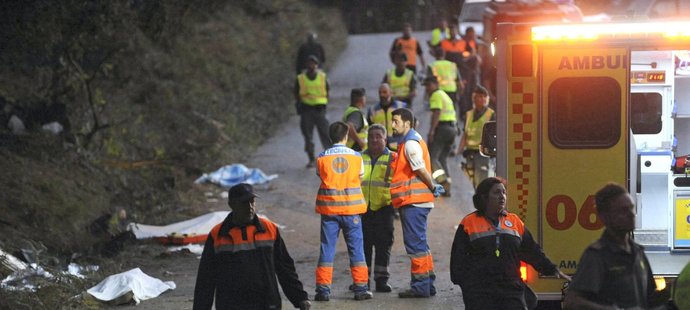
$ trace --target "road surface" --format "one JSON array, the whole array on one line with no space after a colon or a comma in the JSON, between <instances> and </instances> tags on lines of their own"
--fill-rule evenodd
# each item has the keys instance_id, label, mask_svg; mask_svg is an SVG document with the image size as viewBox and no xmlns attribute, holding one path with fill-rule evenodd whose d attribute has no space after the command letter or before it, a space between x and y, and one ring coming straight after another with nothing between
<instances>
[{"instance_id":1,"label":"road surface","mask_svg":"<svg viewBox=\"0 0 690 310\"><path fill-rule=\"evenodd\" d=\"M312 301L315 293L315 269L319 253L319 216L314 211L314 199L320 183L313 169L306 169L307 158L303 150L303 142L299 129L299 118L293 114L278 133L258 149L245 164L250 167L257 167L269 174L280 175L270 185L258 188L258 213L265 215L282 226L281 233L296 264L297 271ZM390 270L392 274L390 282L394 289L392 293L374 293L374 299L365 301L354 301L352 293L346 289L351 282L347 252L343 238L339 240L334 267L331 302L312 302L313 309L463 309L460 289L451 283L449 273L450 250L456 227L462 217L472 211L471 196L473 191L468 180L459 170L459 158L449 158L454 184L451 198L438 198L429 218L428 238L435 264L437 296L426 299L399 299L396 293L409 287L410 263L403 246L400 223L396 220L395 241L392 253ZM348 45L329 74L331 89L328 117L329 121L339 120L349 102L350 88L363 87L367 89L367 105L371 105L378 101L378 86L385 71L392 67L388 57L388 48L398 33L382 34L354 35L349 37ZM178 288L151 300L142 301L135 309L191 309L198 259L192 254L160 255L154 246L145 250L149 257L134 257L132 263L139 263L143 271L165 281L173 280ZM422 103L424 90L420 84L414 107L416 115L420 121L419 132L426 138L431 116ZM227 210L226 203L221 199L208 210ZM415 33L422 43L427 39L428 33ZM290 309L291 305L284 297L283 308ZM429 63L432 59L425 48L425 58Z\"/></svg>"}]
</instances>

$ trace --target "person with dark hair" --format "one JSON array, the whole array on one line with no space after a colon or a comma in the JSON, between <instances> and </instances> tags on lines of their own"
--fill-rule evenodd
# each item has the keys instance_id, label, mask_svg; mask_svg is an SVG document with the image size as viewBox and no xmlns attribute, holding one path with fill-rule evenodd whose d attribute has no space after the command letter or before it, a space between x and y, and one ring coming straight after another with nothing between
<instances>
[{"instance_id":1,"label":"person with dark hair","mask_svg":"<svg viewBox=\"0 0 690 310\"><path fill-rule=\"evenodd\" d=\"M425 91L429 98L429 105L431 112L431 122L428 136L430 157L432 162L432 176L437 183L441 184L444 188L445 192L443 196L450 197L451 183L450 171L447 164L447 158L450 152L457 133L457 119L453 101L444 91L439 88L439 82L435 76L431 75L424 80Z\"/></svg>"},{"instance_id":2,"label":"person with dark hair","mask_svg":"<svg viewBox=\"0 0 690 310\"><path fill-rule=\"evenodd\" d=\"M310 55L307 60L307 67L306 71L298 75L295 82L294 91L297 112L300 116L300 127L305 143L305 150L309 160L306 168L312 168L315 164L313 133L314 127L316 127L323 149L329 148L331 144L328 138L328 121L326 117L326 107L328 103L328 97L329 87L327 77L325 73L318 69L319 60L315 55Z\"/></svg>"},{"instance_id":3,"label":"person with dark hair","mask_svg":"<svg viewBox=\"0 0 690 310\"><path fill-rule=\"evenodd\" d=\"M447 20L442 18L438 20L438 24L436 28L432 29L431 40L427 41L428 46L431 48L438 47L443 40L447 39L450 35L448 24Z\"/></svg>"},{"instance_id":4,"label":"person with dark hair","mask_svg":"<svg viewBox=\"0 0 690 310\"><path fill-rule=\"evenodd\" d=\"M307 40L299 47L297 55L296 68L296 74L299 74L306 70L308 66L307 64L309 56L313 55L317 58L318 62L323 65L326 60L324 49L320 43L316 41L318 35L314 32L309 32L307 35Z\"/></svg>"},{"instance_id":5,"label":"person with dark hair","mask_svg":"<svg viewBox=\"0 0 690 310\"><path fill-rule=\"evenodd\" d=\"M346 122L338 121L329 126L329 135L334 145L320 154L317 160L317 173L321 180L321 184L316 197L316 213L321 214L321 240L320 253L316 273L316 301L330 301L334 257L338 236L341 229L348 248L353 285L354 296L355 300L371 299L374 295L369 291L368 282L368 270L364 255L362 227L360 214L366 213L367 205L361 189L361 178L364 173L362 157L359 153L347 147L349 126Z\"/></svg>"},{"instance_id":6,"label":"person with dark hair","mask_svg":"<svg viewBox=\"0 0 690 310\"><path fill-rule=\"evenodd\" d=\"M347 123L349 127L348 132L348 141L347 146L356 151L363 151L366 147L367 139L367 135L369 125L367 120L364 115L363 109L366 105L365 88L355 88L351 90L350 101L350 106L346 109L342 119L342 121Z\"/></svg>"},{"instance_id":7,"label":"person with dark hair","mask_svg":"<svg viewBox=\"0 0 690 310\"><path fill-rule=\"evenodd\" d=\"M413 112L403 107L392 112L392 127L395 135L401 138L398 147L398 158L393 167L393 175L390 190L393 207L399 210L405 248L411 260L411 277L410 288L399 293L400 298L427 298L436 294L434 283L435 277L433 259L427 240L427 221L428 215L434 206L434 199L444 193L443 186L435 184L431 174L431 162L429 152L426 144L419 133L413 129L414 119Z\"/></svg>"},{"instance_id":8,"label":"person with dark hair","mask_svg":"<svg viewBox=\"0 0 690 310\"><path fill-rule=\"evenodd\" d=\"M412 25L406 22L403 26L403 35L394 40L389 53L392 61L394 62L394 55L397 53L404 53L407 57L408 62L406 67L416 74L417 62L417 57L418 55L422 68L426 67L421 46L415 38L411 36L412 32Z\"/></svg>"},{"instance_id":9,"label":"person with dark hair","mask_svg":"<svg viewBox=\"0 0 690 310\"><path fill-rule=\"evenodd\" d=\"M461 287L465 309L527 309L527 303L525 299L526 286L520 277L520 260L530 264L540 273L570 279L567 275L563 274L546 256L522 221L516 214L508 212L505 180L495 177L490 177L482 181L477 187L473 200L476 211L463 218L456 232L451 251L450 273L452 282Z\"/></svg>"},{"instance_id":10,"label":"person with dark hair","mask_svg":"<svg viewBox=\"0 0 690 310\"><path fill-rule=\"evenodd\" d=\"M402 53L397 53L393 55L395 67L387 71L383 78L382 83L386 83L391 86L393 98L396 100L401 101L406 103L408 108L412 108L413 101L416 94L416 80L414 72L406 68L407 60L406 54Z\"/></svg>"},{"instance_id":11,"label":"person with dark hair","mask_svg":"<svg viewBox=\"0 0 690 310\"><path fill-rule=\"evenodd\" d=\"M277 226L269 220L255 214L255 198L259 197L250 184L242 183L228 189L228 204L232 211L223 222L215 226L209 234L200 260L194 295L193 310L211 310L215 302L215 309L221 310L232 309L281 309L281 298L278 288L277 278L286 296L295 308L303 310L310 309L311 305L295 270L294 262L290 256Z\"/></svg>"},{"instance_id":12,"label":"person with dark hair","mask_svg":"<svg viewBox=\"0 0 690 310\"><path fill-rule=\"evenodd\" d=\"M486 122L495 120L495 115L494 110L488 107L489 99L488 92L484 87L477 85L473 92L474 108L466 113L465 125L458 149L457 153L461 153L465 160L463 164L463 168L475 188L482 180L495 174L495 158L484 157L479 152L479 148L482 138L483 127Z\"/></svg>"},{"instance_id":13,"label":"person with dark hair","mask_svg":"<svg viewBox=\"0 0 690 310\"><path fill-rule=\"evenodd\" d=\"M635 229L635 207L632 198L626 189L618 184L610 183L601 188L595 195L596 210L599 218L605 226L605 230L599 239L587 247L578 263L577 271L572 282L569 286L564 301L564 309L665 309L665 305L670 297L669 290L657 291L651 268L642 246L633 241L630 234Z\"/></svg>"}]
</instances>

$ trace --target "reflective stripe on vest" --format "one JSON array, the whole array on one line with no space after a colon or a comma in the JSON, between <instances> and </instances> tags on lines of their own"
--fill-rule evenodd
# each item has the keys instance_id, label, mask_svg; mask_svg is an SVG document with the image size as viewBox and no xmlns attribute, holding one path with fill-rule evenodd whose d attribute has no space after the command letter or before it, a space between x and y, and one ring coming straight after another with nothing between
<instances>
[{"instance_id":1,"label":"reflective stripe on vest","mask_svg":"<svg viewBox=\"0 0 690 310\"><path fill-rule=\"evenodd\" d=\"M391 150L397 150L397 142L394 142L392 126L392 112L397 109L406 107L406 104L404 102L393 100L390 106L386 110L382 107L380 103L376 104L370 111L370 115L369 116L373 124L379 124L385 126L388 135L387 140L389 146Z\"/></svg>"},{"instance_id":2,"label":"reflective stripe on vest","mask_svg":"<svg viewBox=\"0 0 690 310\"><path fill-rule=\"evenodd\" d=\"M317 160L317 166L319 175L322 181L316 197L316 207L315 211L320 214L329 215L348 215L361 214L366 212L366 204L361 188L360 172L362 171L362 159L359 154L351 149L346 147L341 144L333 147L321 153Z\"/></svg>"},{"instance_id":3,"label":"reflective stripe on vest","mask_svg":"<svg viewBox=\"0 0 690 310\"><path fill-rule=\"evenodd\" d=\"M398 157L393 166L393 174L391 186L391 197L394 208L399 208L406 205L430 202L434 202L434 197L432 193L428 188L415 173L412 169L410 164L405 155L405 141L412 140L418 141L421 146L426 170L431 172L430 158L427 146L420 135L414 129L410 129L407 135L399 142Z\"/></svg>"},{"instance_id":4,"label":"reflective stripe on vest","mask_svg":"<svg viewBox=\"0 0 690 310\"><path fill-rule=\"evenodd\" d=\"M465 131L467 135L466 140L466 148L472 150L479 150L479 146L481 142L481 137L484 124L489 121L492 117L494 113L492 109L487 107L487 109L483 115L478 120L474 121L474 108L466 113L466 118Z\"/></svg>"},{"instance_id":5,"label":"reflective stripe on vest","mask_svg":"<svg viewBox=\"0 0 690 310\"><path fill-rule=\"evenodd\" d=\"M458 70L457 65L453 62L446 60L437 60L431 64L432 73L437 79L439 83L439 88L444 91L449 92L457 92L457 84Z\"/></svg>"},{"instance_id":6,"label":"reflective stripe on vest","mask_svg":"<svg viewBox=\"0 0 690 310\"><path fill-rule=\"evenodd\" d=\"M307 76L306 72L298 75L299 91L300 99L304 104L313 106L318 105L323 105L328 103L326 83L327 78L325 73L321 71L317 71L316 79L310 80Z\"/></svg>"},{"instance_id":7,"label":"reflective stripe on vest","mask_svg":"<svg viewBox=\"0 0 690 310\"><path fill-rule=\"evenodd\" d=\"M390 182L392 178L391 169L391 165L393 160L397 154L390 152L380 155L373 165L371 156L365 151L362 155L364 162L365 173L362 182L362 189L369 208L373 211L376 211L385 206L391 205Z\"/></svg>"},{"instance_id":8,"label":"reflective stripe on vest","mask_svg":"<svg viewBox=\"0 0 690 310\"><path fill-rule=\"evenodd\" d=\"M402 51L406 54L407 58L407 64L412 66L416 66L417 46L417 42L415 38L411 37L407 39L399 38L396 41L396 47L400 46Z\"/></svg>"},{"instance_id":9,"label":"reflective stripe on vest","mask_svg":"<svg viewBox=\"0 0 690 310\"><path fill-rule=\"evenodd\" d=\"M363 112L357 107L349 106L346 110L343 117L342 121L347 123L348 116L354 112L360 112L361 117L363 126L357 133L357 135L362 141L367 142L368 132L369 125ZM347 146L351 148L355 145L354 139L348 139ZM365 148L366 149L366 144Z\"/></svg>"},{"instance_id":10,"label":"reflective stripe on vest","mask_svg":"<svg viewBox=\"0 0 690 310\"><path fill-rule=\"evenodd\" d=\"M469 237L470 242L486 237L495 238L496 234L496 227L485 217L480 215L476 212L473 212L465 217L460 224L463 226L464 230ZM524 224L520 218L515 214L509 213L505 216L500 217L500 225L501 223L500 232L502 234L511 235L521 239L524 233Z\"/></svg>"},{"instance_id":11,"label":"reflective stripe on vest","mask_svg":"<svg viewBox=\"0 0 690 310\"><path fill-rule=\"evenodd\" d=\"M215 254L224 252L229 253L237 253L237 252L254 250L261 247L273 247L275 241L277 237L277 227L269 220L258 216L258 218L263 227L263 231L261 231L254 225L250 225L246 226L246 233L245 235L247 240L243 240L242 228L238 227L234 227L229 230L228 235L222 236L219 235L222 223L215 226L210 233L213 239Z\"/></svg>"},{"instance_id":12,"label":"reflective stripe on vest","mask_svg":"<svg viewBox=\"0 0 690 310\"><path fill-rule=\"evenodd\" d=\"M432 93L429 99L430 108L433 110L436 109L440 109L439 121L444 122L456 122L456 115L452 99L442 90L438 89Z\"/></svg>"},{"instance_id":13,"label":"reflective stripe on vest","mask_svg":"<svg viewBox=\"0 0 690 310\"><path fill-rule=\"evenodd\" d=\"M403 76L397 76L395 72L395 67L387 72L388 77L388 81L391 87L393 97L400 98L407 97L410 92L410 83L413 77L414 73L409 69L405 69Z\"/></svg>"}]
</instances>

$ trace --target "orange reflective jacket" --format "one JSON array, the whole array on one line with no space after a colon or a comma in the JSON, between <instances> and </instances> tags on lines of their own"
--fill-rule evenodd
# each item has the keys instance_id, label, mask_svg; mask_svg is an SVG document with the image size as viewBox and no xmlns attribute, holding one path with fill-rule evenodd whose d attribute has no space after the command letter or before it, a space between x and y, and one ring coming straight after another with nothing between
<instances>
[{"instance_id":1,"label":"orange reflective jacket","mask_svg":"<svg viewBox=\"0 0 690 310\"><path fill-rule=\"evenodd\" d=\"M434 202L434 196L427 186L416 174L412 169L410 164L405 155L405 150L404 143L409 140L414 140L420 143L423 153L423 157L427 171L431 171L430 158L427 145L419 134L414 129L410 129L407 135L400 142L398 146L398 159L393 165L393 176L391 186L391 197L394 208L399 208L406 205L430 202Z\"/></svg>"},{"instance_id":2,"label":"orange reflective jacket","mask_svg":"<svg viewBox=\"0 0 690 310\"><path fill-rule=\"evenodd\" d=\"M417 49L418 44L416 39L411 37L407 39L401 37L396 39L395 46L401 50L406 54L407 58L407 64L414 66L416 65Z\"/></svg>"},{"instance_id":3,"label":"orange reflective jacket","mask_svg":"<svg viewBox=\"0 0 690 310\"><path fill-rule=\"evenodd\" d=\"M316 212L320 214L329 215L348 215L361 214L366 212L367 206L361 188L362 159L360 154L342 145L335 145L335 146L321 153L317 160L318 173L322 181L316 199Z\"/></svg>"}]
</instances>

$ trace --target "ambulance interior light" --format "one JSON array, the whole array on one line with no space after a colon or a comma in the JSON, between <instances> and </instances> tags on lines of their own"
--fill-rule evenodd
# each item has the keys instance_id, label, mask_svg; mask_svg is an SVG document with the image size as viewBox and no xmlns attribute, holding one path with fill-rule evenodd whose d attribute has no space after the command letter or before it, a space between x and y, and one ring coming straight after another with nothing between
<instances>
[{"instance_id":1,"label":"ambulance interior light","mask_svg":"<svg viewBox=\"0 0 690 310\"><path fill-rule=\"evenodd\" d=\"M605 37L633 37L653 35L656 36L660 35L667 38L690 37L690 21L676 21L672 22L627 23L607 24L584 24L552 25L536 26L532 28L532 41L590 41Z\"/></svg>"}]
</instances>

